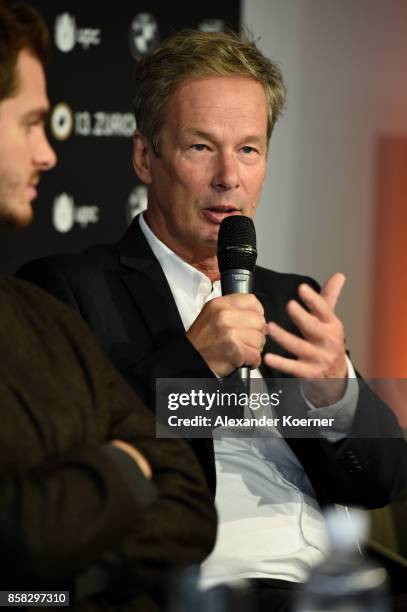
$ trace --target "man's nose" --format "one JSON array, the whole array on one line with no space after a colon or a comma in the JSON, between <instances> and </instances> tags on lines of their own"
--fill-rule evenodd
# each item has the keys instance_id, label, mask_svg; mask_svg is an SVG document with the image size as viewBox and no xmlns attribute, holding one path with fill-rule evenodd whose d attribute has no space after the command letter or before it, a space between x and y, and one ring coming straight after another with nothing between
<instances>
[{"instance_id":1,"label":"man's nose","mask_svg":"<svg viewBox=\"0 0 407 612\"><path fill-rule=\"evenodd\" d=\"M220 191L225 191L235 189L239 186L239 182L238 163L233 154L234 153L221 152L217 157L215 164L215 169L212 184L214 188Z\"/></svg>"},{"instance_id":2,"label":"man's nose","mask_svg":"<svg viewBox=\"0 0 407 612\"><path fill-rule=\"evenodd\" d=\"M48 170L55 166L57 159L55 152L48 141L47 137L43 128L41 128L36 144L34 154L34 161L35 165L38 169L43 171Z\"/></svg>"}]
</instances>

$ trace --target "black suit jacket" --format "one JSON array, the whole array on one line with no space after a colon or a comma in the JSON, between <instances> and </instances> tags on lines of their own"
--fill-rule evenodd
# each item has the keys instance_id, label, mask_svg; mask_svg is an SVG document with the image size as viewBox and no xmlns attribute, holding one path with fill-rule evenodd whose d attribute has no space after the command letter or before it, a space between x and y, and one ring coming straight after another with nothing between
<instances>
[{"instance_id":1,"label":"black suit jacket","mask_svg":"<svg viewBox=\"0 0 407 612\"><path fill-rule=\"evenodd\" d=\"M149 405L154 405L155 378L209 378L213 376L205 362L186 337L183 325L169 286L160 265L149 247L136 218L118 244L95 246L78 255L59 255L30 262L21 268L17 275L35 283L78 310L100 339L106 352L121 372ZM302 463L322 505L329 503L344 503L375 507L387 504L403 487L407 470L406 445L394 414L362 383L359 390L359 400L351 437L333 444L322 438L310 439L289 439L288 442ZM298 285L303 282L319 287L311 278L295 275L278 273L256 266L253 291L264 306L266 320L274 320L288 330L298 333L286 313L286 305L289 299L296 297ZM212 440L194 439L191 444L206 473L210 488L215 489L215 472ZM284 350L268 338L264 350L286 355ZM261 370L264 377L270 378L283 376L263 365Z\"/></svg>"}]
</instances>

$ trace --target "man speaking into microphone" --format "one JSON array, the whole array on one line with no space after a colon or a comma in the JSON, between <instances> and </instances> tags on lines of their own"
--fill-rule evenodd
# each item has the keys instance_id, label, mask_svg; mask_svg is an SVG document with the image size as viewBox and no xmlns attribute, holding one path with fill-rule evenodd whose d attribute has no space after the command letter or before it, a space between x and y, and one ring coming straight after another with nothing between
<instances>
[{"instance_id":1,"label":"man speaking into microphone","mask_svg":"<svg viewBox=\"0 0 407 612\"><path fill-rule=\"evenodd\" d=\"M291 591L326 554L322 506L329 503L347 503L373 507L387 504L400 490L406 458L405 447L394 414L375 397L363 391L349 395L349 379L356 376L345 350L344 329L334 310L345 280L343 274L334 274L321 289L312 279L255 267L253 293L222 295L217 254L219 226L230 216L254 217L265 177L270 136L284 105L285 89L279 67L263 55L254 43L231 33L205 33L191 30L178 33L136 65L135 112L137 127L134 137L133 164L137 177L148 187L148 206L116 245L92 247L80 255L49 257L26 265L19 273L79 310L100 338L110 358L149 404L153 405L156 378L222 378L245 366L259 377L288 376L323 380L318 388L310 386L306 409L329 416L338 415L341 425L333 435L304 440L215 440L193 440L191 444L214 491L217 477L216 502L219 514L219 533L215 550L203 566L206 584L214 584L240 578L250 579L261 607L282 610L287 608ZM368 418L376 439L357 440ZM336 379L335 385L323 386L324 379ZM394 439L380 439L383 434Z\"/></svg>"}]
</instances>

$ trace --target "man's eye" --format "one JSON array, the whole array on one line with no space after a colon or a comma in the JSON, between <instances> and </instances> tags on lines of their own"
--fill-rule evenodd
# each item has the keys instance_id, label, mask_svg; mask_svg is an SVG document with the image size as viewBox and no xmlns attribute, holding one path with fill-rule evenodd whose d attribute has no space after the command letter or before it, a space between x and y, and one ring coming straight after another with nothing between
<instances>
[{"instance_id":1,"label":"man's eye","mask_svg":"<svg viewBox=\"0 0 407 612\"><path fill-rule=\"evenodd\" d=\"M249 146L245 146L241 149L243 153L248 154L256 152L256 151L253 147Z\"/></svg>"},{"instance_id":2,"label":"man's eye","mask_svg":"<svg viewBox=\"0 0 407 612\"><path fill-rule=\"evenodd\" d=\"M203 151L207 149L207 145L198 143L199 144L193 144L191 148L197 151Z\"/></svg>"}]
</instances>

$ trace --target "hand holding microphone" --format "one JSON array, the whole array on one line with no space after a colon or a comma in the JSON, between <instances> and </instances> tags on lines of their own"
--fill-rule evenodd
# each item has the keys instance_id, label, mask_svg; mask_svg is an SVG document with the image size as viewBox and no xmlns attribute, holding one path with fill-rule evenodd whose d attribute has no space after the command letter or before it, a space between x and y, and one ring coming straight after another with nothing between
<instances>
[{"instance_id":1,"label":"hand holding microphone","mask_svg":"<svg viewBox=\"0 0 407 612\"><path fill-rule=\"evenodd\" d=\"M250 293L252 289L252 279L257 254L254 225L250 218L241 216L232 216L224 219L220 227L218 242L218 256L223 296L212 300L206 304L188 332L187 337L198 351L211 369L220 377L224 377L241 367L240 373L244 381L249 374L250 369L258 367L261 362L261 354L265 341L265 321L263 307L254 295Z\"/></svg>"},{"instance_id":2,"label":"hand holding microphone","mask_svg":"<svg viewBox=\"0 0 407 612\"><path fill-rule=\"evenodd\" d=\"M255 227L252 219L244 216L233 216L223 220L220 228L218 240L218 260L221 277L222 295L236 294L250 294L253 290L253 276L257 255ZM239 369L239 376L248 389L250 382L250 364L245 362Z\"/></svg>"},{"instance_id":3,"label":"hand holding microphone","mask_svg":"<svg viewBox=\"0 0 407 612\"><path fill-rule=\"evenodd\" d=\"M238 369L243 382L248 385L251 368L259 367L266 333L295 357L289 358L269 353L264 356L265 365L292 376L307 379L338 378L338 383L335 387L331 382L328 388L317 389L317 394L307 395L315 406L333 403L342 397L347 378L347 369L343 325L335 314L335 306L344 282L343 275L336 274L328 281L319 294L306 284L299 287L299 296L309 310L292 299L287 306L288 314L300 331L303 337L288 332L275 323L265 324L263 307L252 293L253 275L256 258L256 238L253 222L249 217L233 216L224 219L220 227L218 242L218 258L223 296L206 304L187 334L192 343L215 373L222 378Z\"/></svg>"}]
</instances>

